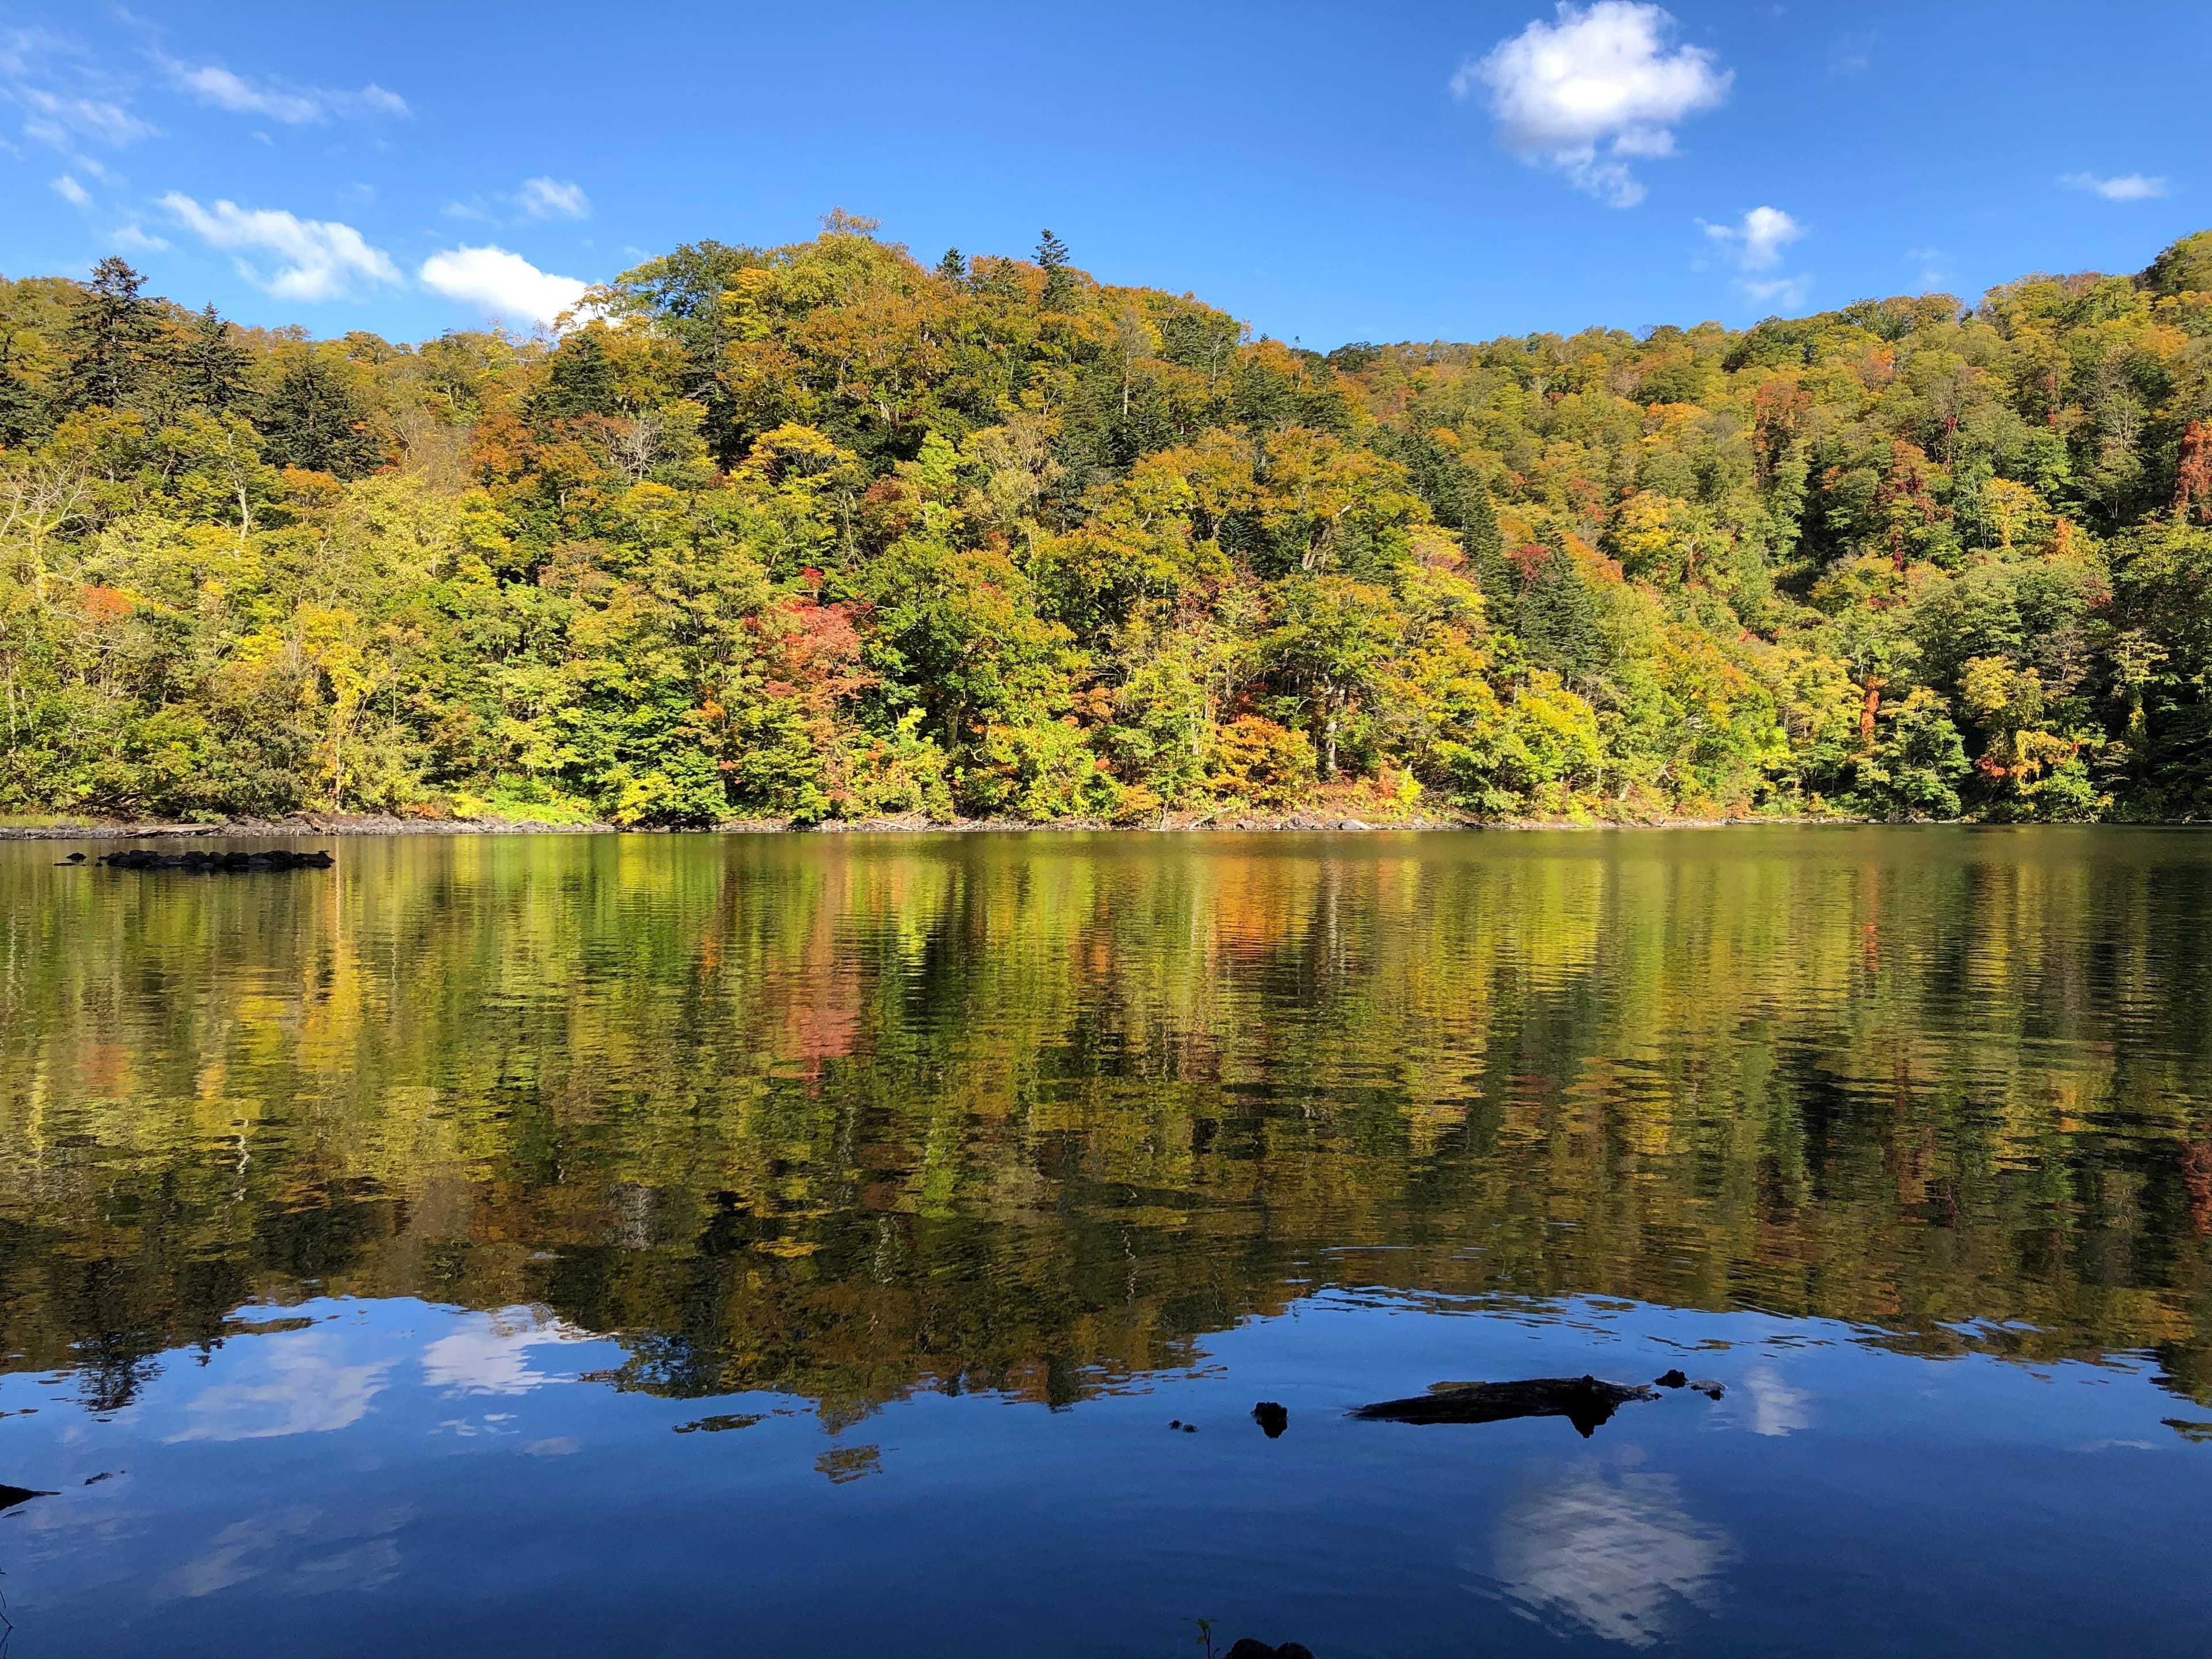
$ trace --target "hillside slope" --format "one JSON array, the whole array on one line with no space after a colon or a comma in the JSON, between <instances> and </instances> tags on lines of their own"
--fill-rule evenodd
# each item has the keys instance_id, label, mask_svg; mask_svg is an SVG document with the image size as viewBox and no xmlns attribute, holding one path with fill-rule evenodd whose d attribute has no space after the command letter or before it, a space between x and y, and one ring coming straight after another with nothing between
<instances>
[{"instance_id":1,"label":"hillside slope","mask_svg":"<svg viewBox=\"0 0 2212 1659\"><path fill-rule=\"evenodd\" d=\"M2206 817L2212 800L2212 231L2176 244L2136 276L2026 277L1966 307L1943 295L1870 301L1798 320L1306 352L1258 339L1195 298L1094 283L1048 238L1036 259L917 260L836 214L814 241L774 250L692 245L625 274L558 343L460 332L416 345L246 331L147 296L119 260L87 285L37 277L0 285L0 810L187 817L327 809L684 824L909 814L1158 822L1162 815L1301 808L1614 818L1753 812L2014 819Z\"/></svg>"}]
</instances>

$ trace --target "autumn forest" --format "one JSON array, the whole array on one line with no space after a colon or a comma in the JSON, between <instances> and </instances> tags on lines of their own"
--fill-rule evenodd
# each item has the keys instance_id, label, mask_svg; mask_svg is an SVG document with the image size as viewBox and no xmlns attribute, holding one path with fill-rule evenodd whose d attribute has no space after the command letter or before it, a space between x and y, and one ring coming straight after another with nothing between
<instances>
[{"instance_id":1,"label":"autumn forest","mask_svg":"<svg viewBox=\"0 0 2212 1659\"><path fill-rule=\"evenodd\" d=\"M1833 816L1991 820L2197 819L2212 813L2212 231L2177 242L2135 275L2027 276L1969 303L1941 295L1870 301L1799 319L1303 350L1261 337L1198 298L1097 283L1048 231L1031 258L915 258L863 219L832 213L814 240L784 247L690 244L596 289L557 336L458 331L415 345L246 328L154 295L119 258L90 278L0 280L0 813L208 820L317 811L658 826L972 818L1146 823L1327 810L1378 821Z\"/></svg>"}]
</instances>

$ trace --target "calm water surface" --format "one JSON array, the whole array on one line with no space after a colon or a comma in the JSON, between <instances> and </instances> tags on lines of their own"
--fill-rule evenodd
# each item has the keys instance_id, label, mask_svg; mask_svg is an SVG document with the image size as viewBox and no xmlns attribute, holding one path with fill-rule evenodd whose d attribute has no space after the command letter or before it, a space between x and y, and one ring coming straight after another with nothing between
<instances>
[{"instance_id":1,"label":"calm water surface","mask_svg":"<svg viewBox=\"0 0 2212 1659\"><path fill-rule=\"evenodd\" d=\"M50 1492L0 1514L9 1659L87 1653L1188 1655L1200 1632L1304 1642L1322 1659L1433 1653L2202 1653L2212 1596L2200 1545L2212 1521L2212 836L2155 830L1842 829L1505 836L428 838L339 842L332 872L201 878L53 867L65 844L0 845L0 1480ZM1562 1418L1431 1427L1347 1419L1347 1408L1451 1381L1583 1374L1643 1382L1676 1365L1726 1389L1630 1404L1585 1440ZM1261 1399L1289 1408L1279 1439L1248 1415Z\"/></svg>"}]
</instances>

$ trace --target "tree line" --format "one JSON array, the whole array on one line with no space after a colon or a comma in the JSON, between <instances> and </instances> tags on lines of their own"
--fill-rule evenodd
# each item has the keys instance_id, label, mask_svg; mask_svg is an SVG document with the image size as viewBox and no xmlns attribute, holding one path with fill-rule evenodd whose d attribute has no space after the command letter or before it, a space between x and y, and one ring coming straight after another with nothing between
<instances>
[{"instance_id":1,"label":"tree line","mask_svg":"<svg viewBox=\"0 0 2212 1659\"><path fill-rule=\"evenodd\" d=\"M1967 305L1941 295L1871 301L1800 319L1306 350L1260 337L1194 297L1095 282L1048 231L1031 258L915 258L864 220L833 213L813 240L779 248L688 244L596 289L557 336L455 331L418 344L247 328L148 295L138 272L111 258L90 278L0 282L0 811L197 817L330 810L674 825L915 817L1156 822L1327 807L1360 814L1611 818L1756 814L2024 819L2194 818L2212 811L2212 231L2175 243L2136 276L2027 276Z\"/></svg>"}]
</instances>

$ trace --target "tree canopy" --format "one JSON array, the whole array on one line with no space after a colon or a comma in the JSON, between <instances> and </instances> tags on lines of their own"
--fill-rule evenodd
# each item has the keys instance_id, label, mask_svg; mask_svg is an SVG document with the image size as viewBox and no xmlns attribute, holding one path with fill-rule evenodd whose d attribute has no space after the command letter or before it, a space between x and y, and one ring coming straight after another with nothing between
<instances>
[{"instance_id":1,"label":"tree canopy","mask_svg":"<svg viewBox=\"0 0 2212 1659\"><path fill-rule=\"evenodd\" d=\"M1192 296L1097 283L1048 230L1030 260L951 252L924 265L857 216L832 214L812 241L773 248L691 243L622 274L556 336L453 333L415 345L246 329L155 297L120 258L92 278L0 281L0 811L202 817L325 809L684 824L919 815L1145 822L1298 809L1586 818L1759 814L2044 819L2203 817L2212 795L2212 232L2177 242L2136 276L2027 276L1967 305L1941 295L1873 300L1802 319L1305 350L1261 337Z\"/></svg>"}]
</instances>

